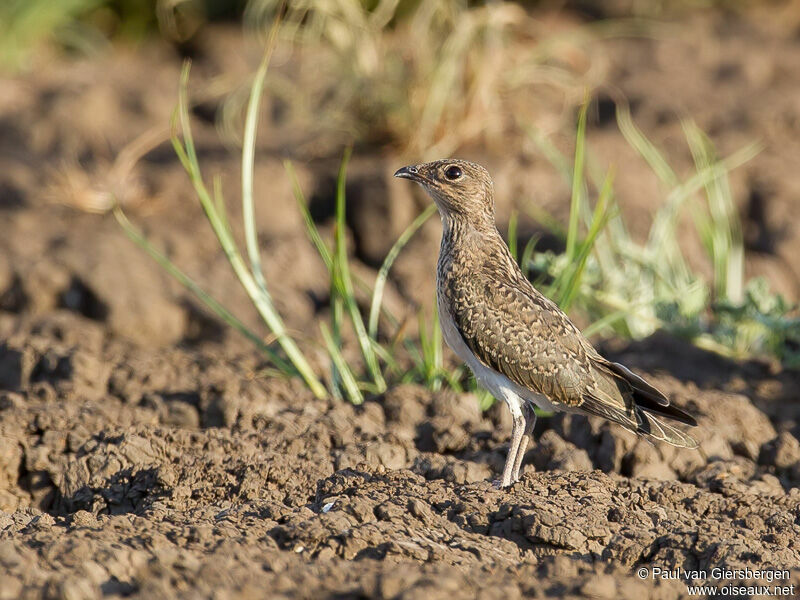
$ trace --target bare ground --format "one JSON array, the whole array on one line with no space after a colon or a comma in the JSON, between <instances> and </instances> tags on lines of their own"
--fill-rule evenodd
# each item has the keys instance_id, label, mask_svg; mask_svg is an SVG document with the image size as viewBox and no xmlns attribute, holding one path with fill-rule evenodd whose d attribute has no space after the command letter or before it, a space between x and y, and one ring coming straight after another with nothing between
<instances>
[{"instance_id":1,"label":"bare ground","mask_svg":"<svg viewBox=\"0 0 800 600\"><path fill-rule=\"evenodd\" d=\"M473 397L400 384L358 408L337 400L317 401L297 383L261 376L261 357L208 316L127 240L109 217L79 213L52 200L74 204L88 196L51 187L66 158L81 159L81 170L98 174L127 141L170 116L180 61L166 48L148 47L91 61L63 63L2 84L0 111L0 598L38 597L245 598L253 597L504 598L524 597L675 598L686 596L684 583L635 577L641 567L791 569L794 586L800 586L800 375L767 362L731 363L661 335L637 344L610 343L604 350L647 375L679 405L698 415L698 452L651 445L602 422L564 415L540 419L521 483L504 492L489 484L505 460L510 422L499 405L482 415ZM771 22L739 25L735 48L747 51L715 80L704 73L728 56L719 16L692 19L680 41L631 40L608 43L611 82L639 102L634 114L657 137L675 140L673 59L698 72L695 86L680 87L685 110L707 128L718 112L704 112L718 87L743 115L741 131L721 121L714 141L728 151L750 135L764 137L766 149L736 186L752 236L750 268L797 298L790 258L796 251L796 179L791 154L800 108L790 102L800 88L800 42L795 31ZM179 166L165 145L152 152L121 185L124 201L156 242L228 305L255 322L194 204ZM257 181L270 182L259 211L268 279L291 328L306 331L326 312L326 274L306 241L279 160L284 151L278 143L261 148ZM413 197L388 179L396 159L356 155L349 194L357 216L350 223L363 274L413 213ZM400 312L429 301L438 231L432 223L399 261L388 299ZM514 168L500 165L497 180L501 217L511 207L510 192L537 198L559 215L567 195L541 160L526 167L527 179L514 188ZM644 233L653 182L645 167L631 160L621 198L639 236ZM237 37L223 30L212 37L195 71L247 73L242 61L213 50L238 49ZM231 198L235 192L236 155L218 145L211 126L199 128L203 162L226 173ZM324 213L332 160L300 163L301 179ZM626 148L597 122L590 140L625 158ZM374 197L386 224L376 235L365 216ZM777 114L788 120L776 129L762 121ZM653 69L646 53L666 57Z\"/></svg>"}]
</instances>

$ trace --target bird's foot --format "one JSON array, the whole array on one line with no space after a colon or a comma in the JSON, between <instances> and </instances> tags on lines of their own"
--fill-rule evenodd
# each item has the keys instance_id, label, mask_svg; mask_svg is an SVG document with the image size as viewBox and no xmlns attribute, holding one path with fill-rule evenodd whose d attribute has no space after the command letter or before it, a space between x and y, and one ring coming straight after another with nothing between
<instances>
[{"instance_id":1,"label":"bird's foot","mask_svg":"<svg viewBox=\"0 0 800 600\"><path fill-rule=\"evenodd\" d=\"M516 481L511 481L505 484L501 479L492 480L492 487L497 490L510 488Z\"/></svg>"}]
</instances>

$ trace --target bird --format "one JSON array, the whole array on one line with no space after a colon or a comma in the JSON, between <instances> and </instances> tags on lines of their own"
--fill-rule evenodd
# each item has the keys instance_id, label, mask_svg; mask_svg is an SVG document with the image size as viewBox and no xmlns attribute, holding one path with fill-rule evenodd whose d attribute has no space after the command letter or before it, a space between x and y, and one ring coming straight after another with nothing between
<instances>
[{"instance_id":1,"label":"bird","mask_svg":"<svg viewBox=\"0 0 800 600\"><path fill-rule=\"evenodd\" d=\"M477 163L456 159L445 159L399 168L393 176L419 183L433 200L439 212L443 227L436 274L436 298L443 338L456 355L467 364L479 384L507 405L512 417L511 442L501 478L494 486L506 489L519 480L523 458L537 418L533 408L602 417L638 435L680 447L697 448L696 440L664 420L696 427L696 418L670 403L669 397L625 366L602 357L563 311L525 277L496 227L493 182L487 170Z\"/></svg>"}]
</instances>

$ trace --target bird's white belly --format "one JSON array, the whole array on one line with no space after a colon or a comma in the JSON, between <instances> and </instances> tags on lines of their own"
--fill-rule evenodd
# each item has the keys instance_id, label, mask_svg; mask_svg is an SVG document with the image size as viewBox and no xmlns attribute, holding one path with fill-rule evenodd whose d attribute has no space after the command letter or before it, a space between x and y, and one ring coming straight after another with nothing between
<instances>
[{"instance_id":1,"label":"bird's white belly","mask_svg":"<svg viewBox=\"0 0 800 600\"><path fill-rule=\"evenodd\" d=\"M513 416L521 416L523 402L532 402L542 409L549 411L555 411L560 410L544 396L521 386L513 382L505 375L485 365L477 358L464 341L449 310L439 300L438 305L440 323L444 339L448 345L460 359L464 361L474 374L478 383L490 391L495 398L505 401Z\"/></svg>"}]
</instances>

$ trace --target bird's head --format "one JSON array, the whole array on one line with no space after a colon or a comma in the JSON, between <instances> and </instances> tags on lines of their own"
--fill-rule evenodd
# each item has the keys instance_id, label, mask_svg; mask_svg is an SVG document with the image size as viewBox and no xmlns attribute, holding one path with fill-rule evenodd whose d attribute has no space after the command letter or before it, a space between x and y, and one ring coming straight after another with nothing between
<instances>
[{"instance_id":1,"label":"bird's head","mask_svg":"<svg viewBox=\"0 0 800 600\"><path fill-rule=\"evenodd\" d=\"M475 163L457 159L444 159L426 163L404 167L396 171L394 176L411 180L420 184L434 200L442 217L447 219L458 218L465 219L475 225L494 225L494 212L493 183L486 169Z\"/></svg>"}]
</instances>

